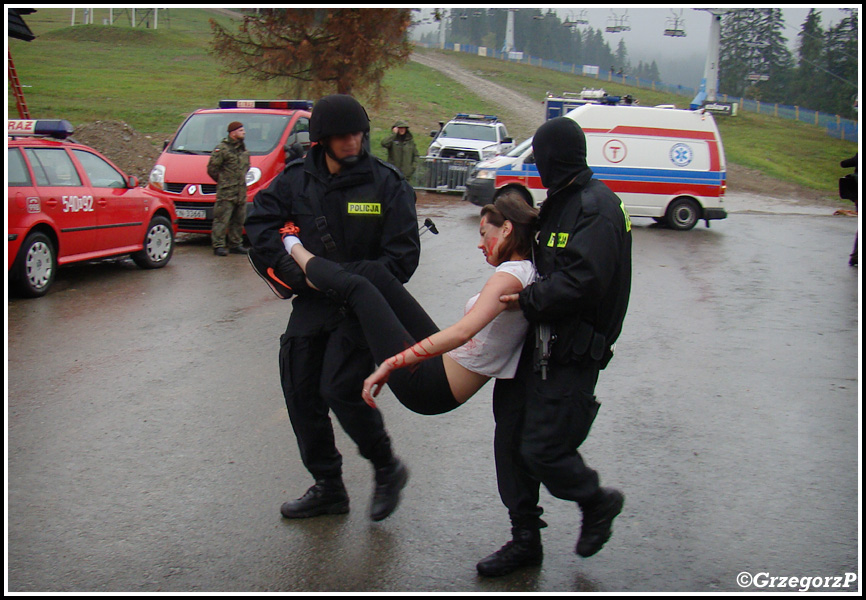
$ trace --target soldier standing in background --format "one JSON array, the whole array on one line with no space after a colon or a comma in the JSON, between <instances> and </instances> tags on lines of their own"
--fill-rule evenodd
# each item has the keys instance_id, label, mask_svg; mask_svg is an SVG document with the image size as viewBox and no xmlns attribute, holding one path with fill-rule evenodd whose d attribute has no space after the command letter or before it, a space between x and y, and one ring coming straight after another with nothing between
<instances>
[{"instance_id":1,"label":"soldier standing in background","mask_svg":"<svg viewBox=\"0 0 866 600\"><path fill-rule=\"evenodd\" d=\"M217 183L212 229L212 244L215 255L226 256L230 253L247 254L247 250L243 246L243 228L246 215L247 196L246 187L246 175L250 165L250 158L244 142L245 132L242 122L234 121L227 128L228 135L212 152L207 168L208 175Z\"/></svg>"},{"instance_id":2,"label":"soldier standing in background","mask_svg":"<svg viewBox=\"0 0 866 600\"><path fill-rule=\"evenodd\" d=\"M381 145L388 150L388 162L397 167L408 181L414 172L418 155L417 149L412 134L409 130L409 123L403 120L399 120L392 126L392 132L389 136L382 140Z\"/></svg>"}]
</instances>

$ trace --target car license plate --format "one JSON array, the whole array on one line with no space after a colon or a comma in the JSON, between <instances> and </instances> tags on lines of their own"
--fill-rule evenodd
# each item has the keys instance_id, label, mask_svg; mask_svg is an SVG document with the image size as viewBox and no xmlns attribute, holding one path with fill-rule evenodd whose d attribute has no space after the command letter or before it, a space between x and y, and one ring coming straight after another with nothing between
<instances>
[{"instance_id":1,"label":"car license plate","mask_svg":"<svg viewBox=\"0 0 866 600\"><path fill-rule=\"evenodd\" d=\"M206 211L203 209L178 209L176 210L178 218L193 219L206 219Z\"/></svg>"}]
</instances>

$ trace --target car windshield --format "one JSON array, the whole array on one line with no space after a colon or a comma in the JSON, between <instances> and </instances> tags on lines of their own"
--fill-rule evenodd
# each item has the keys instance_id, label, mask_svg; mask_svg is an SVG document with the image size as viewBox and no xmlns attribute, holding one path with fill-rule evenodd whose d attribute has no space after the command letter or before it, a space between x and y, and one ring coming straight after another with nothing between
<instances>
[{"instance_id":1,"label":"car windshield","mask_svg":"<svg viewBox=\"0 0 866 600\"><path fill-rule=\"evenodd\" d=\"M534 137L530 137L506 154L510 157L520 157L523 153L532 143Z\"/></svg>"},{"instance_id":2,"label":"car windshield","mask_svg":"<svg viewBox=\"0 0 866 600\"><path fill-rule=\"evenodd\" d=\"M227 113L204 113L193 115L185 122L168 149L173 152L197 154L210 154L214 149L227 135L227 126L233 121L239 121L243 124L245 132L245 145L251 155L266 155L275 148L290 120L290 116L274 114L260 114L225 112Z\"/></svg>"},{"instance_id":3,"label":"car windshield","mask_svg":"<svg viewBox=\"0 0 866 600\"><path fill-rule=\"evenodd\" d=\"M449 123L443 129L441 137L464 139L493 142L497 141L495 128L491 126L471 123Z\"/></svg>"}]
</instances>

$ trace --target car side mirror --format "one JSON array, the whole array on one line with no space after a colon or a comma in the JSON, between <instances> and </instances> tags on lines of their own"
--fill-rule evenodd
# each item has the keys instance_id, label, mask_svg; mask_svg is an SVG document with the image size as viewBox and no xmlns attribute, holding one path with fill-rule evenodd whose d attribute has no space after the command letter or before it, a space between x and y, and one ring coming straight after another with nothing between
<instances>
[{"instance_id":1,"label":"car side mirror","mask_svg":"<svg viewBox=\"0 0 866 600\"><path fill-rule=\"evenodd\" d=\"M504 137L506 138L503 138L502 142L507 144L509 143L513 143L513 138L509 137Z\"/></svg>"},{"instance_id":2,"label":"car side mirror","mask_svg":"<svg viewBox=\"0 0 866 600\"><path fill-rule=\"evenodd\" d=\"M531 154L528 156L524 159L524 164L535 164L534 154Z\"/></svg>"},{"instance_id":3,"label":"car side mirror","mask_svg":"<svg viewBox=\"0 0 866 600\"><path fill-rule=\"evenodd\" d=\"M305 150L301 143L295 142L291 144L287 144L284 149L285 151L285 164L292 162L292 161L305 156Z\"/></svg>"},{"instance_id":4,"label":"car side mirror","mask_svg":"<svg viewBox=\"0 0 866 600\"><path fill-rule=\"evenodd\" d=\"M131 189L139 187L139 179L135 176L127 176L126 180L126 184L127 188Z\"/></svg>"}]
</instances>

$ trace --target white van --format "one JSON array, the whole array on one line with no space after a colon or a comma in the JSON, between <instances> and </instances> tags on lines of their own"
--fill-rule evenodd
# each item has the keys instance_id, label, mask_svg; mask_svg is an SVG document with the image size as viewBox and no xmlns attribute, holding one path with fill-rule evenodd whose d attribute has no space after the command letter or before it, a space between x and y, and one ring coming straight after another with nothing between
<instances>
[{"instance_id":1,"label":"white van","mask_svg":"<svg viewBox=\"0 0 866 600\"><path fill-rule=\"evenodd\" d=\"M709 112L629 106L583 105L565 115L579 123L587 139L587 161L596 178L608 185L624 202L631 217L649 217L679 230L690 230L702 218L708 227L710 220L727 218L727 211L722 207L726 184L726 167L722 142L714 118ZM481 206L492 201L504 189L519 189L531 204L537 205L544 201L547 190L542 186L532 152L532 137L509 153L480 163L474 168L466 182L465 200Z\"/></svg>"}]
</instances>

